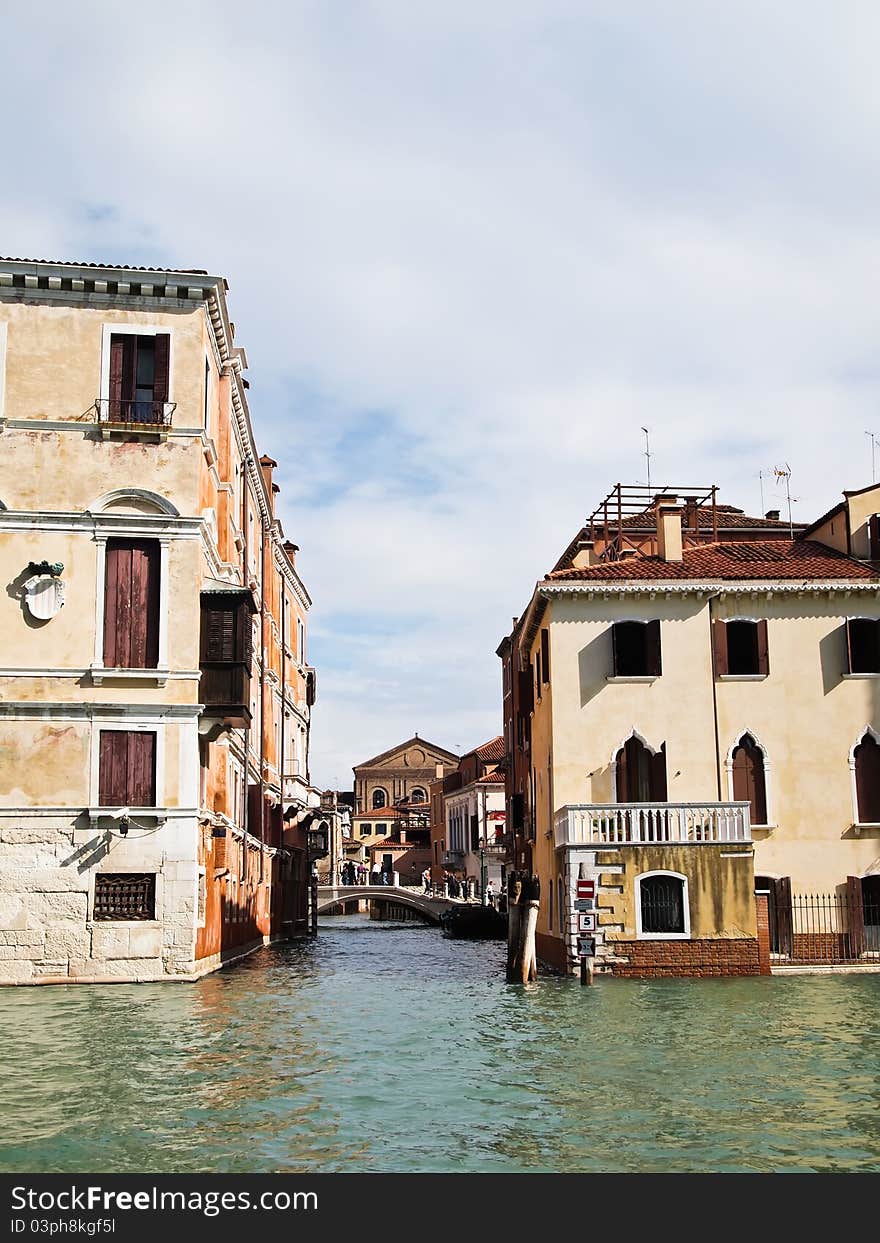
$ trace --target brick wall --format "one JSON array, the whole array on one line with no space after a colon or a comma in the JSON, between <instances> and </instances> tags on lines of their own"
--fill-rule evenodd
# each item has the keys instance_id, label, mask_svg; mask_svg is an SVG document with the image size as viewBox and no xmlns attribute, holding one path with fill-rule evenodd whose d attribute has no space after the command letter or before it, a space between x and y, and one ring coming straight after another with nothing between
<instances>
[{"instance_id":1,"label":"brick wall","mask_svg":"<svg viewBox=\"0 0 880 1243\"><path fill-rule=\"evenodd\" d=\"M756 897L757 932L759 965L760 974L771 975L770 956L771 949L770 940L769 913L769 896L765 893L758 893Z\"/></svg>"},{"instance_id":2,"label":"brick wall","mask_svg":"<svg viewBox=\"0 0 880 1243\"><path fill-rule=\"evenodd\" d=\"M741 976L762 974L761 969L758 940L750 938L654 941L617 941L610 943L609 948L613 946L614 956L609 962L613 975L624 977L676 977Z\"/></svg>"}]
</instances>

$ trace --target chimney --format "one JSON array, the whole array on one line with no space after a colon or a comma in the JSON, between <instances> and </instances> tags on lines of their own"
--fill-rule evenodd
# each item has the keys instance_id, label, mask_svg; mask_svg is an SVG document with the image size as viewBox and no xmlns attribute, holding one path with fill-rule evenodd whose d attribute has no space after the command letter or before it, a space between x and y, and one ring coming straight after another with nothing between
<instances>
[{"instance_id":1,"label":"chimney","mask_svg":"<svg viewBox=\"0 0 880 1243\"><path fill-rule=\"evenodd\" d=\"M677 498L673 497L658 498L656 513L656 519L659 557L664 561L681 563L683 559L682 550L682 510L677 504Z\"/></svg>"},{"instance_id":2,"label":"chimney","mask_svg":"<svg viewBox=\"0 0 880 1243\"><path fill-rule=\"evenodd\" d=\"M688 496L684 498L684 513L683 524L686 529L692 529L696 531L698 528L698 508L696 496Z\"/></svg>"},{"instance_id":3,"label":"chimney","mask_svg":"<svg viewBox=\"0 0 880 1243\"><path fill-rule=\"evenodd\" d=\"M260 457L259 462L267 491L269 495L269 503L271 511L274 517L274 501L275 493L280 490L277 486L273 484L273 470L277 466L277 462L266 454Z\"/></svg>"},{"instance_id":4,"label":"chimney","mask_svg":"<svg viewBox=\"0 0 880 1243\"><path fill-rule=\"evenodd\" d=\"M577 549L573 558L573 567L578 569L593 565L597 563L599 559L594 550L594 542L591 540L580 540L577 545Z\"/></svg>"},{"instance_id":5,"label":"chimney","mask_svg":"<svg viewBox=\"0 0 880 1243\"><path fill-rule=\"evenodd\" d=\"M780 517L780 510L776 509L771 509L766 512L765 517L766 519L774 521L779 521Z\"/></svg>"},{"instance_id":6,"label":"chimney","mask_svg":"<svg viewBox=\"0 0 880 1243\"><path fill-rule=\"evenodd\" d=\"M291 564L295 565L295 560L296 554L299 550L299 546L290 541L285 541L282 546L289 559Z\"/></svg>"}]
</instances>

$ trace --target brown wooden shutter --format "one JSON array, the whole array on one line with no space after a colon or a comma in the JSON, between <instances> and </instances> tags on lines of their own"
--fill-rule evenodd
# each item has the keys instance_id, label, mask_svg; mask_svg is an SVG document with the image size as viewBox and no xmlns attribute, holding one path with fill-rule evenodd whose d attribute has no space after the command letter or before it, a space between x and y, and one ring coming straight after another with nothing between
<instances>
[{"instance_id":1,"label":"brown wooden shutter","mask_svg":"<svg viewBox=\"0 0 880 1243\"><path fill-rule=\"evenodd\" d=\"M611 628L612 648L612 676L619 676L619 627L618 623L614 623Z\"/></svg>"},{"instance_id":2,"label":"brown wooden shutter","mask_svg":"<svg viewBox=\"0 0 880 1243\"><path fill-rule=\"evenodd\" d=\"M158 542L108 540L106 556L104 622L104 665L109 668L154 668L158 665L160 552Z\"/></svg>"},{"instance_id":3,"label":"brown wooden shutter","mask_svg":"<svg viewBox=\"0 0 880 1243\"><path fill-rule=\"evenodd\" d=\"M549 685L550 679L549 631L546 627L541 629L541 652L542 672L543 682Z\"/></svg>"},{"instance_id":4,"label":"brown wooden shutter","mask_svg":"<svg viewBox=\"0 0 880 1243\"><path fill-rule=\"evenodd\" d=\"M759 674L768 675L770 671L769 666L768 624L766 619L760 619L757 623L757 666Z\"/></svg>"},{"instance_id":5,"label":"brown wooden shutter","mask_svg":"<svg viewBox=\"0 0 880 1243\"><path fill-rule=\"evenodd\" d=\"M666 746L664 742L659 750L651 759L651 801L666 802L668 797L667 788Z\"/></svg>"},{"instance_id":6,"label":"brown wooden shutter","mask_svg":"<svg viewBox=\"0 0 880 1243\"><path fill-rule=\"evenodd\" d=\"M715 672L716 677L727 675L729 670L728 661L727 630L727 622L720 619L715 619L712 624Z\"/></svg>"},{"instance_id":7,"label":"brown wooden shutter","mask_svg":"<svg viewBox=\"0 0 880 1243\"><path fill-rule=\"evenodd\" d=\"M767 824L766 789L763 755L758 746L746 735L735 749L733 756L733 801L749 802L750 807L751 824L762 825Z\"/></svg>"},{"instance_id":8,"label":"brown wooden shutter","mask_svg":"<svg viewBox=\"0 0 880 1243\"><path fill-rule=\"evenodd\" d=\"M123 347L122 398L126 403L131 402L135 399L137 382L137 336L133 334L122 334ZM134 411L126 404L121 417L125 419L132 419Z\"/></svg>"},{"instance_id":9,"label":"brown wooden shutter","mask_svg":"<svg viewBox=\"0 0 880 1243\"><path fill-rule=\"evenodd\" d=\"M535 654L534 667L535 689L535 694L536 698L540 699L542 682L541 673L541 654L539 649Z\"/></svg>"},{"instance_id":10,"label":"brown wooden shutter","mask_svg":"<svg viewBox=\"0 0 880 1243\"><path fill-rule=\"evenodd\" d=\"M102 730L100 734L99 755L99 805L106 806L152 807L156 805L155 776L156 734L152 732L136 731Z\"/></svg>"},{"instance_id":11,"label":"brown wooden shutter","mask_svg":"<svg viewBox=\"0 0 880 1243\"><path fill-rule=\"evenodd\" d=\"M792 902L790 877L784 877L775 881L774 887L778 943L780 953L791 957L793 949L792 920Z\"/></svg>"},{"instance_id":12,"label":"brown wooden shutter","mask_svg":"<svg viewBox=\"0 0 880 1243\"><path fill-rule=\"evenodd\" d=\"M852 638L849 618L844 624L846 648L846 663L845 670L849 673L853 673L852 644Z\"/></svg>"},{"instance_id":13,"label":"brown wooden shutter","mask_svg":"<svg viewBox=\"0 0 880 1243\"><path fill-rule=\"evenodd\" d=\"M168 401L169 391L170 341L170 334L157 334L155 338L154 369L153 400L157 403L164 403Z\"/></svg>"},{"instance_id":14,"label":"brown wooden shutter","mask_svg":"<svg viewBox=\"0 0 880 1243\"><path fill-rule=\"evenodd\" d=\"M866 734L855 750L855 768L858 811L858 824L880 823L880 748L871 735Z\"/></svg>"},{"instance_id":15,"label":"brown wooden shutter","mask_svg":"<svg viewBox=\"0 0 880 1243\"><path fill-rule=\"evenodd\" d=\"M525 715L532 711L534 699L532 675L531 667L528 670L519 670L519 701L518 706L521 713Z\"/></svg>"},{"instance_id":16,"label":"brown wooden shutter","mask_svg":"<svg viewBox=\"0 0 880 1243\"><path fill-rule=\"evenodd\" d=\"M128 733L128 772L127 777L128 795L126 801L128 805L136 807L151 807L156 805L155 772L156 734L152 732L133 731Z\"/></svg>"},{"instance_id":17,"label":"brown wooden shutter","mask_svg":"<svg viewBox=\"0 0 880 1243\"><path fill-rule=\"evenodd\" d=\"M625 744L617 753L616 762L616 802L621 803L632 801L629 796L629 779L627 757L627 748Z\"/></svg>"},{"instance_id":18,"label":"brown wooden shutter","mask_svg":"<svg viewBox=\"0 0 880 1243\"><path fill-rule=\"evenodd\" d=\"M214 606L206 608L206 624L202 629L203 639L202 661L214 663L226 663L236 661L236 639L237 621L236 610L228 607Z\"/></svg>"},{"instance_id":19,"label":"brown wooden shutter","mask_svg":"<svg viewBox=\"0 0 880 1243\"><path fill-rule=\"evenodd\" d=\"M102 730L100 734L99 751L99 806L128 806L127 793L127 731L118 731Z\"/></svg>"},{"instance_id":20,"label":"brown wooden shutter","mask_svg":"<svg viewBox=\"0 0 880 1243\"><path fill-rule=\"evenodd\" d=\"M858 957L865 951L865 924L863 894L861 878L853 876L847 876L847 898L849 935L851 952L853 956Z\"/></svg>"},{"instance_id":21,"label":"brown wooden shutter","mask_svg":"<svg viewBox=\"0 0 880 1243\"><path fill-rule=\"evenodd\" d=\"M124 338L119 335L112 335L110 349L109 390L110 407L109 418L116 419L121 419L121 409L120 405L123 395L123 368Z\"/></svg>"},{"instance_id":22,"label":"brown wooden shutter","mask_svg":"<svg viewBox=\"0 0 880 1243\"><path fill-rule=\"evenodd\" d=\"M660 676L662 673L660 619L655 619L646 624L646 668L648 676Z\"/></svg>"}]
</instances>

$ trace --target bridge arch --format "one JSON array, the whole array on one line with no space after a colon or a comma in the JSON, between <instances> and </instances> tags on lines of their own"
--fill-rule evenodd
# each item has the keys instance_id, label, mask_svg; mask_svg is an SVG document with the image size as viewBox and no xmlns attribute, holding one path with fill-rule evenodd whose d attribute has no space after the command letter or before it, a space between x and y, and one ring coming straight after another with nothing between
<instances>
[{"instance_id":1,"label":"bridge arch","mask_svg":"<svg viewBox=\"0 0 880 1243\"><path fill-rule=\"evenodd\" d=\"M439 925L441 914L455 904L448 899L431 897L412 890L392 886L318 886L317 915L326 914L329 910L346 902L361 899L372 901L383 902L387 905L403 906L416 912L428 922Z\"/></svg>"}]
</instances>

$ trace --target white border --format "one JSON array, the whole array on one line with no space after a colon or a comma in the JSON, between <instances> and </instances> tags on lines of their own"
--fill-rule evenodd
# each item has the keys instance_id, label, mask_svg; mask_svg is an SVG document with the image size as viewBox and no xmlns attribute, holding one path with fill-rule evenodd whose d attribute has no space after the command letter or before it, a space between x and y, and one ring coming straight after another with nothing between
<instances>
[{"instance_id":1,"label":"white border","mask_svg":"<svg viewBox=\"0 0 880 1243\"><path fill-rule=\"evenodd\" d=\"M762 828L773 827L776 823L773 815L772 786L772 766L767 749L751 728L744 728L737 733L726 754L725 765L729 801L734 802L733 781L733 754L747 734L762 754L763 762L765 789L765 809L767 818L764 824L751 824L752 828Z\"/></svg>"},{"instance_id":2,"label":"white border","mask_svg":"<svg viewBox=\"0 0 880 1243\"><path fill-rule=\"evenodd\" d=\"M169 335L169 370L167 402L174 402L173 388L175 343L173 328L165 325L121 323L106 323L102 323L102 335L99 389L99 397L103 400L109 400L110 346L111 335L139 335L150 336Z\"/></svg>"},{"instance_id":3,"label":"white border","mask_svg":"<svg viewBox=\"0 0 880 1243\"><path fill-rule=\"evenodd\" d=\"M859 817L858 796L857 792L855 751L862 741L866 734L870 734L876 743L880 744L880 733L867 723L860 731L856 740L851 746L848 757L851 779L851 789L853 820L853 826L866 825L872 822L860 821Z\"/></svg>"},{"instance_id":4,"label":"white border","mask_svg":"<svg viewBox=\"0 0 880 1243\"><path fill-rule=\"evenodd\" d=\"M4 413L5 387L6 360L7 350L7 322L3 320L0 324L0 420L2 420Z\"/></svg>"},{"instance_id":5,"label":"white border","mask_svg":"<svg viewBox=\"0 0 880 1243\"><path fill-rule=\"evenodd\" d=\"M155 773L155 799L154 810L166 806L165 789L165 770L166 722L162 717L145 711L141 716L102 717L90 731L90 766L89 807L96 808L104 806L99 802L99 780L100 736L103 731L120 730L126 732L150 732L156 734Z\"/></svg>"},{"instance_id":6,"label":"white border","mask_svg":"<svg viewBox=\"0 0 880 1243\"><path fill-rule=\"evenodd\" d=\"M689 905L689 888L687 876L667 869L659 869L641 873L634 878L635 915L637 940L668 940L675 939L686 940L691 938L691 925ZM669 876L683 881L683 900L684 932L680 933L663 932L659 933L643 932L641 921L641 881L654 876Z\"/></svg>"},{"instance_id":7,"label":"white border","mask_svg":"<svg viewBox=\"0 0 880 1243\"><path fill-rule=\"evenodd\" d=\"M617 763L616 756L630 738L637 738L654 757L658 754L661 748L654 748L634 726L623 739L612 751L609 765L611 777L612 796L611 803L621 802L618 798L617 779ZM591 780L588 775L587 781Z\"/></svg>"}]
</instances>

